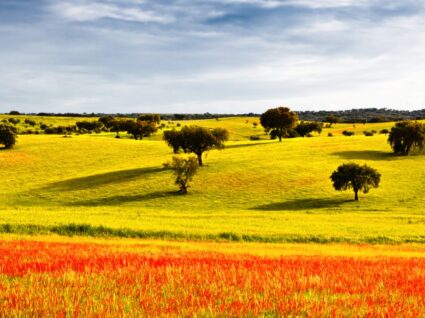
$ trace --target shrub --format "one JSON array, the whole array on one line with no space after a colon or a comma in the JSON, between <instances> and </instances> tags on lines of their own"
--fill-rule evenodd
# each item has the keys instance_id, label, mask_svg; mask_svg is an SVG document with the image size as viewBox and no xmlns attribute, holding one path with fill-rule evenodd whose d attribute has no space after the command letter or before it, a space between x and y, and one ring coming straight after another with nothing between
<instances>
[{"instance_id":1,"label":"shrub","mask_svg":"<svg viewBox=\"0 0 425 318\"><path fill-rule=\"evenodd\" d=\"M253 135L255 136L250 136L250 140L255 141L261 140L260 139L260 137L258 136Z\"/></svg>"},{"instance_id":2,"label":"shrub","mask_svg":"<svg viewBox=\"0 0 425 318\"><path fill-rule=\"evenodd\" d=\"M8 121L10 123L14 125L15 125L19 123L20 123L20 119L14 118L9 118Z\"/></svg>"},{"instance_id":3,"label":"shrub","mask_svg":"<svg viewBox=\"0 0 425 318\"><path fill-rule=\"evenodd\" d=\"M363 134L366 136L374 136L374 132L372 131L363 131Z\"/></svg>"},{"instance_id":4,"label":"shrub","mask_svg":"<svg viewBox=\"0 0 425 318\"><path fill-rule=\"evenodd\" d=\"M382 129L381 131L380 129L380 134L384 134L385 135L389 134L389 130L387 129Z\"/></svg>"},{"instance_id":5,"label":"shrub","mask_svg":"<svg viewBox=\"0 0 425 318\"><path fill-rule=\"evenodd\" d=\"M328 135L328 137L333 137L333 133L329 132Z\"/></svg>"},{"instance_id":6,"label":"shrub","mask_svg":"<svg viewBox=\"0 0 425 318\"><path fill-rule=\"evenodd\" d=\"M31 126L35 126L36 124L36 122L30 119L25 119L25 121L24 122L29 125Z\"/></svg>"},{"instance_id":7,"label":"shrub","mask_svg":"<svg viewBox=\"0 0 425 318\"><path fill-rule=\"evenodd\" d=\"M345 130L341 133L345 136L352 136L356 134L352 131L349 131Z\"/></svg>"},{"instance_id":8,"label":"shrub","mask_svg":"<svg viewBox=\"0 0 425 318\"><path fill-rule=\"evenodd\" d=\"M15 144L16 143L17 135L16 137L17 132L16 128L12 126L4 124L0 124L0 144L4 145L4 148L8 149L12 148Z\"/></svg>"}]
</instances>

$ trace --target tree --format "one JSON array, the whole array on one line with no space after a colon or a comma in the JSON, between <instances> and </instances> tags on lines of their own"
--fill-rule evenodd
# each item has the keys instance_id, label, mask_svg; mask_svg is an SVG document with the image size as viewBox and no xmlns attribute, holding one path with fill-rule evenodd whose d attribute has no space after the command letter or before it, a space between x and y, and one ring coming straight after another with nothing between
<instances>
[{"instance_id":1,"label":"tree","mask_svg":"<svg viewBox=\"0 0 425 318\"><path fill-rule=\"evenodd\" d=\"M6 124L0 124L0 144L4 145L4 148L9 149L13 147L15 145L17 137L16 135L18 130L14 127Z\"/></svg>"},{"instance_id":2,"label":"tree","mask_svg":"<svg viewBox=\"0 0 425 318\"><path fill-rule=\"evenodd\" d=\"M130 120L126 122L127 131L128 133L133 135L136 140L138 139L142 140L144 138L142 137L147 137L158 130L157 125L156 127L156 122L152 121L134 121Z\"/></svg>"},{"instance_id":3,"label":"tree","mask_svg":"<svg viewBox=\"0 0 425 318\"><path fill-rule=\"evenodd\" d=\"M151 122L155 122L157 124L161 123L160 122L160 115L158 114L142 114L144 115L140 115L137 120L140 121Z\"/></svg>"},{"instance_id":4,"label":"tree","mask_svg":"<svg viewBox=\"0 0 425 318\"><path fill-rule=\"evenodd\" d=\"M222 128L216 128L212 130L206 128L193 126L185 126L180 131L174 130L165 132L163 137L169 146L173 148L174 153L177 153L180 149L187 153L193 153L197 155L199 166L203 166L202 155L203 153L212 149L224 149L224 141L228 140L229 135L227 130Z\"/></svg>"},{"instance_id":5,"label":"tree","mask_svg":"<svg viewBox=\"0 0 425 318\"><path fill-rule=\"evenodd\" d=\"M303 137L308 135L309 134L314 131L320 134L322 132L322 128L323 124L319 122L302 122L296 126L295 130L298 134L298 135Z\"/></svg>"},{"instance_id":6,"label":"tree","mask_svg":"<svg viewBox=\"0 0 425 318\"><path fill-rule=\"evenodd\" d=\"M328 122L329 123L329 127L333 126L332 125L332 124L336 124L336 123L340 122L340 118L338 116L334 115L329 115L325 117L325 122Z\"/></svg>"},{"instance_id":7,"label":"tree","mask_svg":"<svg viewBox=\"0 0 425 318\"><path fill-rule=\"evenodd\" d=\"M279 138L279 141L281 141L282 137L286 137L288 135L288 131L296 126L298 119L298 117L296 113L285 107L276 107L268 110L260 116L260 122L265 129L268 134L270 132L271 137L275 136Z\"/></svg>"},{"instance_id":8,"label":"tree","mask_svg":"<svg viewBox=\"0 0 425 318\"><path fill-rule=\"evenodd\" d=\"M394 153L398 155L407 156L411 150L415 148L423 151L425 144L425 125L421 123L417 122L409 121L403 121L398 123L390 130L388 141L393 149Z\"/></svg>"},{"instance_id":9,"label":"tree","mask_svg":"<svg viewBox=\"0 0 425 318\"><path fill-rule=\"evenodd\" d=\"M187 190L189 186L188 184L193 178L197 171L199 166L196 157L192 156L185 158L174 156L171 164L165 164L170 168L171 168L176 176L175 182L180 188L180 194L187 194Z\"/></svg>"},{"instance_id":10,"label":"tree","mask_svg":"<svg viewBox=\"0 0 425 318\"><path fill-rule=\"evenodd\" d=\"M366 165L361 166L357 164L353 163L348 163L340 166L334 171L330 177L333 183L335 190L341 191L349 189L353 189L355 196L354 200L358 201L358 192L363 190L363 193L368 193L371 188L376 188L379 186L381 174L377 170Z\"/></svg>"}]
</instances>

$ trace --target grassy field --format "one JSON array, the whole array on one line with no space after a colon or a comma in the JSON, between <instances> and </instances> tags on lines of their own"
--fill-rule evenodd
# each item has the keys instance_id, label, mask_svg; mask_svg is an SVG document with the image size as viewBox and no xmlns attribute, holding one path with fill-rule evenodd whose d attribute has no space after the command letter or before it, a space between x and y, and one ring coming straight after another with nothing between
<instances>
[{"instance_id":1,"label":"grassy field","mask_svg":"<svg viewBox=\"0 0 425 318\"><path fill-rule=\"evenodd\" d=\"M394 157L384 135L362 136L364 130L379 130L392 127L392 123L376 124L341 124L325 129L319 137L286 139L280 143L266 138L261 127L253 128L254 118L226 118L218 120L206 120L179 123L211 127L225 127L232 133L225 150L208 152L204 166L195 178L187 196L177 195L172 174L161 166L172 158L172 152L161 139L161 132L150 138L138 142L129 138L114 139L113 134L83 135L66 138L56 135L20 135L15 150L0 150L0 230L4 232L24 232L103 235L210 240L241 240L287 242L359 242L378 243L425 242L425 168L425 156L415 154L408 157ZM382 173L381 186L366 195L360 194L360 202L353 202L353 192L335 192L328 176L343 162L367 163ZM356 131L356 136L344 137L341 132L347 129ZM258 141L249 141L251 135L259 135L262 139ZM85 224L90 226L80 227L69 224ZM328 132L332 132L334 137L327 137Z\"/></svg>"}]
</instances>

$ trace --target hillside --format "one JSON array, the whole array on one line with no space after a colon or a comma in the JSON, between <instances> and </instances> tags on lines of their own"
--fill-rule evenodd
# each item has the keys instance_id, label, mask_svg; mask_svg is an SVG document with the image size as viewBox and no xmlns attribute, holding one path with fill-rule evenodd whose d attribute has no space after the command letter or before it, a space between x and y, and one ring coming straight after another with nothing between
<instances>
[{"instance_id":1,"label":"hillside","mask_svg":"<svg viewBox=\"0 0 425 318\"><path fill-rule=\"evenodd\" d=\"M361 134L363 130L378 130L392 127L392 123L358 125L341 124L325 129L319 137L285 139L280 143L265 136L261 127L253 128L252 124L257 118L235 118L184 122L207 127L225 127L232 133L225 150L209 152L205 160L206 165L195 178L187 196L177 195L172 174L163 168L163 164L171 159L173 153L162 140L160 132L150 138L138 141L127 138L115 139L112 133L73 136L67 139L59 135L20 135L15 149L11 151L0 151L0 220L2 232L37 232L60 231L70 224L83 224L106 227L97 231L87 227L77 230L94 235L133 235L175 238L275 241L408 242L425 242L425 211L424 156L394 157L384 135L366 137ZM328 177L338 165L348 161L367 163L382 173L381 186L366 195L361 194L359 203L352 201L352 192L335 192ZM356 137L343 137L341 132L347 129L356 131ZM132 230L110 233L104 228ZM259 135L262 139L258 141L249 141L251 135ZM334 137L326 136L331 131Z\"/></svg>"}]
</instances>

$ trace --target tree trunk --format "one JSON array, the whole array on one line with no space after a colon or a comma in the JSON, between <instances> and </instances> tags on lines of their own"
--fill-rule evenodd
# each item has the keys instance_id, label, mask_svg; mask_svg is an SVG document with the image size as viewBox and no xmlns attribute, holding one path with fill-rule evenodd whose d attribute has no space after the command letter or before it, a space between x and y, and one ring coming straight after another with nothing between
<instances>
[{"instance_id":1,"label":"tree trunk","mask_svg":"<svg viewBox=\"0 0 425 318\"><path fill-rule=\"evenodd\" d=\"M187 186L185 185L181 185L180 188L180 193L184 195L187 194Z\"/></svg>"},{"instance_id":2,"label":"tree trunk","mask_svg":"<svg viewBox=\"0 0 425 318\"><path fill-rule=\"evenodd\" d=\"M358 190L356 191L355 189L354 193L355 191L355 201L358 201Z\"/></svg>"},{"instance_id":3,"label":"tree trunk","mask_svg":"<svg viewBox=\"0 0 425 318\"><path fill-rule=\"evenodd\" d=\"M199 166L203 166L202 157L202 152L201 154L197 154L198 160L198 162Z\"/></svg>"},{"instance_id":4,"label":"tree trunk","mask_svg":"<svg viewBox=\"0 0 425 318\"><path fill-rule=\"evenodd\" d=\"M279 142L283 141L282 140L282 134L279 134L278 138L279 136Z\"/></svg>"}]
</instances>

